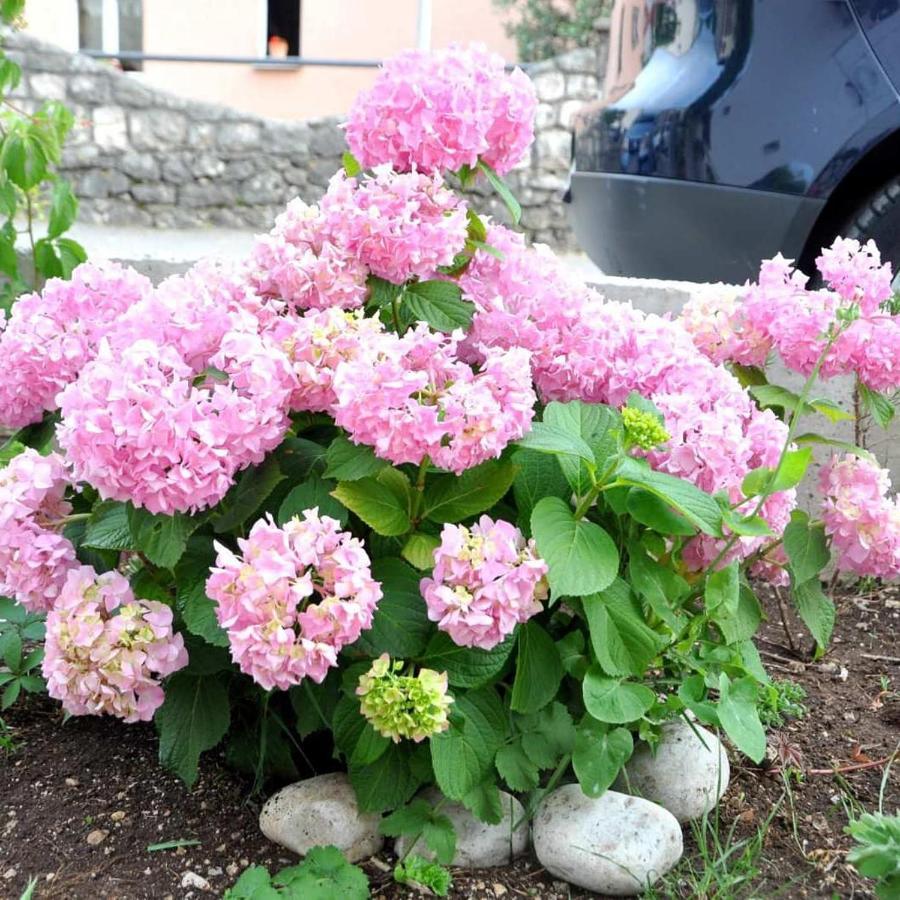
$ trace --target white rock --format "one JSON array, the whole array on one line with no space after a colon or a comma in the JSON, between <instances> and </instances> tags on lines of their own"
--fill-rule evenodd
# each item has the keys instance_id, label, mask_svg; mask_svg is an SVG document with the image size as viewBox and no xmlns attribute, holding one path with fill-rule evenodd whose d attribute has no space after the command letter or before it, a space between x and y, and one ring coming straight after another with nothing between
<instances>
[{"instance_id":1,"label":"white rock","mask_svg":"<svg viewBox=\"0 0 900 900\"><path fill-rule=\"evenodd\" d=\"M541 804L533 824L534 848L539 861L551 874L586 889L613 896L632 896L638 894L661 877L679 861L683 851L682 832L677 820L666 810L646 800L611 791L596 799L588 798L577 784L567 784L552 793Z\"/></svg>"},{"instance_id":2,"label":"white rock","mask_svg":"<svg viewBox=\"0 0 900 900\"><path fill-rule=\"evenodd\" d=\"M526 820L513 832L512 827L523 818L524 810L520 802L505 791L500 791L503 819L497 824L488 824L480 821L460 803L445 802L438 811L450 818L456 833L456 850L452 865L468 868L487 868L505 865L526 850L528 839L528 824ZM434 806L441 801L441 793L432 787L419 795ZM415 847L414 853L429 859L434 857L420 838ZM395 853L402 858L408 845L408 838L401 836L395 843Z\"/></svg>"},{"instance_id":3,"label":"white rock","mask_svg":"<svg viewBox=\"0 0 900 900\"><path fill-rule=\"evenodd\" d=\"M730 767L725 749L715 735L694 723L693 728L681 719L663 725L662 740L654 756L647 744L640 745L613 786L615 790L633 794L651 801L665 808L681 822L697 818L714 808L729 785Z\"/></svg>"},{"instance_id":4,"label":"white rock","mask_svg":"<svg viewBox=\"0 0 900 900\"><path fill-rule=\"evenodd\" d=\"M194 889L204 891L208 891L212 890L211 886L207 879L197 873L190 871L186 871L183 875L180 884L183 889Z\"/></svg>"},{"instance_id":5,"label":"white rock","mask_svg":"<svg viewBox=\"0 0 900 900\"><path fill-rule=\"evenodd\" d=\"M346 775L342 773L332 773L307 779L287 786L268 799L260 814L260 829L269 839L301 855L305 855L312 847L319 845L334 845L343 852L351 863L376 854L382 847L383 839L378 830L380 816L372 813L361 813L357 806L354 791Z\"/></svg>"}]
</instances>

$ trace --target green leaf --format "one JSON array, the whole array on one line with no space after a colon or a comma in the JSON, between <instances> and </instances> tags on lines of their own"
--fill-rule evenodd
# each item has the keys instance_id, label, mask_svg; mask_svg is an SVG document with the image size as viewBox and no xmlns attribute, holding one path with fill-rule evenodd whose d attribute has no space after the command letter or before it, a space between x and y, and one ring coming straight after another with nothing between
<instances>
[{"instance_id":1,"label":"green leaf","mask_svg":"<svg viewBox=\"0 0 900 900\"><path fill-rule=\"evenodd\" d=\"M611 408L603 405L585 403L577 400L564 403L551 402L544 411L543 422L568 434L581 437L591 450L594 467L608 468L611 461L619 451L621 428L620 417ZM561 454L558 459L561 468L573 491L579 495L587 492L592 486L592 468L584 460Z\"/></svg>"},{"instance_id":2,"label":"green leaf","mask_svg":"<svg viewBox=\"0 0 900 900\"><path fill-rule=\"evenodd\" d=\"M629 760L633 752L633 740L630 730L620 727L612 729L587 716L584 721L578 726L572 760L574 770L583 791L589 797L599 797L612 785L625 763Z\"/></svg>"},{"instance_id":3,"label":"green leaf","mask_svg":"<svg viewBox=\"0 0 900 900\"><path fill-rule=\"evenodd\" d=\"M19 274L19 266L18 257L15 247L10 241L0 238L0 271L11 279L16 279Z\"/></svg>"},{"instance_id":4,"label":"green leaf","mask_svg":"<svg viewBox=\"0 0 900 900\"><path fill-rule=\"evenodd\" d=\"M736 560L727 565L708 574L704 590L704 601L706 609L711 615L715 615L718 611L722 611L726 616L735 614L738 608L740 588L740 569Z\"/></svg>"},{"instance_id":5,"label":"green leaf","mask_svg":"<svg viewBox=\"0 0 900 900\"><path fill-rule=\"evenodd\" d=\"M35 243L33 257L35 269L46 279L63 276L63 269L62 264L53 241L47 238L40 238Z\"/></svg>"},{"instance_id":6,"label":"green leaf","mask_svg":"<svg viewBox=\"0 0 900 900\"><path fill-rule=\"evenodd\" d=\"M273 877L272 885L286 889L277 895L288 900L294 898L305 900L366 900L370 895L368 879L360 868L350 864L339 849L333 846L317 846L308 851L302 863L282 870ZM252 894L252 900L258 899Z\"/></svg>"},{"instance_id":7,"label":"green leaf","mask_svg":"<svg viewBox=\"0 0 900 900\"><path fill-rule=\"evenodd\" d=\"M521 713L529 713L536 712L545 706L555 697L564 673L558 652L554 642L548 633L535 622L529 621L519 628L516 671L510 701L510 708Z\"/></svg>"},{"instance_id":8,"label":"green leaf","mask_svg":"<svg viewBox=\"0 0 900 900\"><path fill-rule=\"evenodd\" d=\"M559 702L553 702L536 713L516 716L515 720L523 748L529 759L540 768L550 768L555 766L561 756L571 751L575 740L575 728L571 716L565 706Z\"/></svg>"},{"instance_id":9,"label":"green leaf","mask_svg":"<svg viewBox=\"0 0 900 900\"><path fill-rule=\"evenodd\" d=\"M509 211L513 225L518 225L521 218L521 207L509 188L495 170L488 164L482 160L478 160L477 169L484 173L497 194L504 203Z\"/></svg>"},{"instance_id":10,"label":"green leaf","mask_svg":"<svg viewBox=\"0 0 900 900\"><path fill-rule=\"evenodd\" d=\"M373 561L372 570L374 579L381 583L383 595L377 606L371 629L363 632L355 646L365 653L373 657L386 653L395 658L408 659L422 655L434 626L428 620L426 607L419 590L420 576L401 560L389 558L379 558Z\"/></svg>"},{"instance_id":11,"label":"green leaf","mask_svg":"<svg viewBox=\"0 0 900 900\"><path fill-rule=\"evenodd\" d=\"M70 228L76 218L78 207L78 201L72 192L69 183L63 179L56 179L51 195L51 202L49 220L47 228L47 235L51 238L57 238Z\"/></svg>"},{"instance_id":12,"label":"green leaf","mask_svg":"<svg viewBox=\"0 0 900 900\"><path fill-rule=\"evenodd\" d=\"M471 688L480 687L491 682L499 675L512 651L516 638L512 635L491 650L460 647L444 632L436 632L429 641L422 660L422 664L438 671L446 671L450 684L456 687Z\"/></svg>"},{"instance_id":13,"label":"green leaf","mask_svg":"<svg viewBox=\"0 0 900 900\"><path fill-rule=\"evenodd\" d=\"M823 591L817 576L806 581L792 586L792 595L799 614L801 618L815 639L820 650L824 650L830 641L834 626L836 613L833 601Z\"/></svg>"},{"instance_id":14,"label":"green leaf","mask_svg":"<svg viewBox=\"0 0 900 900\"><path fill-rule=\"evenodd\" d=\"M704 533L717 537L721 536L721 512L715 500L709 495L685 480L651 469L644 461L626 457L620 463L616 473L618 482L643 488L661 499L674 508Z\"/></svg>"},{"instance_id":15,"label":"green leaf","mask_svg":"<svg viewBox=\"0 0 900 900\"><path fill-rule=\"evenodd\" d=\"M134 540L135 547L144 553L151 562L161 567L172 569L184 553L189 536L199 525L198 521L180 513L170 516L153 514L141 508L136 508L129 503L127 509L128 524Z\"/></svg>"},{"instance_id":16,"label":"green leaf","mask_svg":"<svg viewBox=\"0 0 900 900\"><path fill-rule=\"evenodd\" d=\"M69 238L57 238L55 244L62 278L68 279L76 267L87 260L87 253L80 243Z\"/></svg>"},{"instance_id":17,"label":"green leaf","mask_svg":"<svg viewBox=\"0 0 900 900\"><path fill-rule=\"evenodd\" d=\"M408 509L408 503L404 503L400 496L379 477L368 476L355 481L338 483L337 487L332 491L332 495L378 533L387 536L406 534L411 526Z\"/></svg>"},{"instance_id":18,"label":"green leaf","mask_svg":"<svg viewBox=\"0 0 900 900\"><path fill-rule=\"evenodd\" d=\"M276 458L270 455L262 464L248 468L240 476L238 481L229 491L217 507L212 519L213 528L218 533L224 533L242 526L252 518L275 488L285 477L281 471Z\"/></svg>"},{"instance_id":19,"label":"green leaf","mask_svg":"<svg viewBox=\"0 0 900 900\"><path fill-rule=\"evenodd\" d=\"M583 684L583 695L585 706L590 714L599 721L615 724L625 724L639 720L655 701L655 693L644 685L624 682L619 679L605 677L598 666L593 666L587 671Z\"/></svg>"},{"instance_id":20,"label":"green leaf","mask_svg":"<svg viewBox=\"0 0 900 900\"><path fill-rule=\"evenodd\" d=\"M717 706L717 711L720 722L727 735L741 751L757 764L765 757L766 746L766 738L757 710L757 686L751 678L742 678L732 682L723 671L719 677L719 700Z\"/></svg>"},{"instance_id":21,"label":"green leaf","mask_svg":"<svg viewBox=\"0 0 900 900\"><path fill-rule=\"evenodd\" d=\"M375 475L383 468L387 466L387 462L375 456L373 449L369 446L354 444L347 438L339 435L330 445L326 454L327 467L323 477L343 481L353 481L368 476Z\"/></svg>"},{"instance_id":22,"label":"green leaf","mask_svg":"<svg viewBox=\"0 0 900 900\"><path fill-rule=\"evenodd\" d=\"M565 500L569 499L572 493L567 481L556 459L546 454L530 450L518 450L512 457L515 473L513 484L513 492L519 515L520 525L527 523L526 530L530 531L530 522L532 511L537 502L545 497L552 496Z\"/></svg>"},{"instance_id":23,"label":"green leaf","mask_svg":"<svg viewBox=\"0 0 900 900\"><path fill-rule=\"evenodd\" d=\"M588 624L592 646L602 669L610 676L639 676L644 674L650 662L660 652L666 641L646 624L639 605L633 600L627 585L621 579L617 579L606 591L584 597L583 602L584 614Z\"/></svg>"},{"instance_id":24,"label":"green leaf","mask_svg":"<svg viewBox=\"0 0 900 900\"><path fill-rule=\"evenodd\" d=\"M390 743L389 739L376 732L371 725L361 714L359 700L352 696L344 696L338 703L334 711L331 725L336 745L345 756L351 766L362 766L375 762L387 749Z\"/></svg>"},{"instance_id":25,"label":"green leaf","mask_svg":"<svg viewBox=\"0 0 900 900\"><path fill-rule=\"evenodd\" d=\"M101 501L95 505L86 524L82 544L91 548L122 551L134 549L135 542L130 529L126 504L116 501Z\"/></svg>"},{"instance_id":26,"label":"green leaf","mask_svg":"<svg viewBox=\"0 0 900 900\"><path fill-rule=\"evenodd\" d=\"M545 422L535 422L532 426L532 430L518 441L518 446L525 449L561 456L565 456L584 461L592 471L595 467L594 454L589 444L580 436L569 432L557 425L549 424Z\"/></svg>"},{"instance_id":27,"label":"green leaf","mask_svg":"<svg viewBox=\"0 0 900 900\"><path fill-rule=\"evenodd\" d=\"M277 521L281 526L295 516L303 516L304 511L318 507L319 514L329 516L340 521L343 526L347 525L349 518L348 510L331 495L336 486L334 482L324 480L316 475L311 475L308 480L293 488L283 500L278 512Z\"/></svg>"},{"instance_id":28,"label":"green leaf","mask_svg":"<svg viewBox=\"0 0 900 900\"><path fill-rule=\"evenodd\" d=\"M627 495L626 507L629 514L638 522L664 535L693 535L696 531L695 526L686 518L676 511L660 497L641 488L632 488Z\"/></svg>"},{"instance_id":29,"label":"green leaf","mask_svg":"<svg viewBox=\"0 0 900 900\"><path fill-rule=\"evenodd\" d=\"M456 695L456 714L451 717L450 728L431 737L430 742L433 768L438 786L448 798L460 801L482 783L505 736L505 719L502 706L492 690Z\"/></svg>"},{"instance_id":30,"label":"green leaf","mask_svg":"<svg viewBox=\"0 0 900 900\"><path fill-rule=\"evenodd\" d=\"M751 639L755 633L762 619L762 613L759 602L749 585L741 582L737 607L733 610L723 607L719 607L712 617L722 634L727 644L732 644Z\"/></svg>"},{"instance_id":31,"label":"green leaf","mask_svg":"<svg viewBox=\"0 0 900 900\"><path fill-rule=\"evenodd\" d=\"M212 645L220 647L229 647L228 636L218 623L216 615L216 603L206 595L206 583L210 575L210 569L215 563L216 553L209 538L197 536L189 540L186 551L177 564L174 571L177 589L176 604L188 630Z\"/></svg>"},{"instance_id":32,"label":"green leaf","mask_svg":"<svg viewBox=\"0 0 900 900\"><path fill-rule=\"evenodd\" d=\"M819 574L829 562L830 557L823 524L810 525L809 517L804 511L796 510L791 514L791 520L784 530L783 539L784 548L790 562L791 571L797 583L806 582Z\"/></svg>"},{"instance_id":33,"label":"green leaf","mask_svg":"<svg viewBox=\"0 0 900 900\"><path fill-rule=\"evenodd\" d=\"M532 514L531 524L538 551L549 567L549 580L554 596L582 596L600 591L609 586L617 575L619 563L618 551L611 537L598 524L585 520L576 520L568 503L556 497L546 497L539 501Z\"/></svg>"},{"instance_id":34,"label":"green leaf","mask_svg":"<svg viewBox=\"0 0 900 900\"><path fill-rule=\"evenodd\" d=\"M496 780L492 773L488 777L465 796L461 802L481 821L490 824L499 824L503 816L503 806Z\"/></svg>"},{"instance_id":35,"label":"green leaf","mask_svg":"<svg viewBox=\"0 0 900 900\"><path fill-rule=\"evenodd\" d=\"M452 281L431 280L412 283L406 287L403 303L406 310L417 319L425 322L437 331L450 332L458 328L469 329L476 308L471 301L462 299L459 285Z\"/></svg>"},{"instance_id":36,"label":"green leaf","mask_svg":"<svg viewBox=\"0 0 900 900\"><path fill-rule=\"evenodd\" d=\"M193 674L189 669L173 674L166 682L164 704L156 711L155 720L159 736L159 753L161 763L174 771L190 788L195 783L198 773L198 763L200 755L218 744L228 729L230 722L230 707L227 690L220 678Z\"/></svg>"},{"instance_id":37,"label":"green leaf","mask_svg":"<svg viewBox=\"0 0 900 900\"><path fill-rule=\"evenodd\" d=\"M404 289L403 285L398 285L373 275L370 275L367 280L369 291L368 304L379 309L389 308L393 302L401 295Z\"/></svg>"},{"instance_id":38,"label":"green leaf","mask_svg":"<svg viewBox=\"0 0 900 900\"><path fill-rule=\"evenodd\" d=\"M434 551L439 547L441 542L437 536L419 533L411 534L403 547L401 554L409 563L419 570L428 570L434 566Z\"/></svg>"},{"instance_id":39,"label":"green leaf","mask_svg":"<svg viewBox=\"0 0 900 900\"><path fill-rule=\"evenodd\" d=\"M464 471L460 476L450 475L436 477L426 485L424 497L424 517L438 523L455 523L475 515L491 507L503 497L512 485L516 472L514 464L508 461L489 460L473 468Z\"/></svg>"},{"instance_id":40,"label":"green leaf","mask_svg":"<svg viewBox=\"0 0 900 900\"><path fill-rule=\"evenodd\" d=\"M808 432L800 435L794 438L795 443L802 446L809 445L819 445L832 447L862 458L872 458L872 454L863 448L849 442L830 438L820 434L812 432Z\"/></svg>"},{"instance_id":41,"label":"green leaf","mask_svg":"<svg viewBox=\"0 0 900 900\"><path fill-rule=\"evenodd\" d=\"M0 94L6 95L17 87L20 82L22 73L19 65L9 58L4 57L0 59Z\"/></svg>"},{"instance_id":42,"label":"green leaf","mask_svg":"<svg viewBox=\"0 0 900 900\"><path fill-rule=\"evenodd\" d=\"M376 760L368 765L350 766L349 776L354 789L360 810L364 812L381 812L402 805L413 795L419 783L410 768L408 752L391 743L385 752Z\"/></svg>"},{"instance_id":43,"label":"green leaf","mask_svg":"<svg viewBox=\"0 0 900 900\"><path fill-rule=\"evenodd\" d=\"M46 178L47 174L48 157L44 145L35 134L20 130L9 131L0 148L0 165L6 172L9 179L18 187L24 191L29 191Z\"/></svg>"},{"instance_id":44,"label":"green leaf","mask_svg":"<svg viewBox=\"0 0 900 900\"><path fill-rule=\"evenodd\" d=\"M800 404L800 396L790 390L776 385L764 384L750 386L749 390L761 407L766 408L774 407L783 409L788 413L793 413ZM851 420L854 416L832 401L822 398L807 401L803 406L802 410L803 414L817 412L825 416L832 422Z\"/></svg>"},{"instance_id":45,"label":"green leaf","mask_svg":"<svg viewBox=\"0 0 900 900\"><path fill-rule=\"evenodd\" d=\"M812 451L808 446L795 451L789 451L785 454L781 463L777 470L766 467L761 467L753 470L746 475L742 484L742 491L746 497L758 496L765 491L769 494L789 489L799 484L803 479L812 460Z\"/></svg>"},{"instance_id":46,"label":"green leaf","mask_svg":"<svg viewBox=\"0 0 900 900\"><path fill-rule=\"evenodd\" d=\"M661 564L651 557L641 545L632 543L628 545L629 558L628 569L628 576L634 590L673 631L679 631L680 627L679 614L680 602L690 591L690 587L685 580L670 568Z\"/></svg>"},{"instance_id":47,"label":"green leaf","mask_svg":"<svg viewBox=\"0 0 900 900\"><path fill-rule=\"evenodd\" d=\"M359 162L353 154L349 150L342 153L342 164L345 173L348 177L352 178L358 175L362 172L362 168Z\"/></svg>"},{"instance_id":48,"label":"green leaf","mask_svg":"<svg viewBox=\"0 0 900 900\"><path fill-rule=\"evenodd\" d=\"M697 674L684 679L677 692L678 696L689 710L694 713L701 722L718 727L720 723L717 708L708 698L703 675Z\"/></svg>"},{"instance_id":49,"label":"green leaf","mask_svg":"<svg viewBox=\"0 0 900 900\"><path fill-rule=\"evenodd\" d=\"M495 759L496 768L510 790L517 792L525 792L533 790L538 786L540 779L540 769L527 755L522 744L521 739L500 748L497 752Z\"/></svg>"},{"instance_id":50,"label":"green leaf","mask_svg":"<svg viewBox=\"0 0 900 900\"><path fill-rule=\"evenodd\" d=\"M885 395L872 390L860 382L857 382L857 387L862 403L871 416L882 429L886 429L894 417L896 411L893 402Z\"/></svg>"}]
</instances>

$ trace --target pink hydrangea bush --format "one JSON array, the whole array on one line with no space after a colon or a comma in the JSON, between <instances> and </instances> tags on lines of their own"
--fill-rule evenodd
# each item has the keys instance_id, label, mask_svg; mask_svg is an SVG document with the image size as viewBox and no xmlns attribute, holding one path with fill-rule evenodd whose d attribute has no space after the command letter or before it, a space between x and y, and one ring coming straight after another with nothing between
<instances>
[{"instance_id":1,"label":"pink hydrangea bush","mask_svg":"<svg viewBox=\"0 0 900 900\"><path fill-rule=\"evenodd\" d=\"M244 259L198 265L155 286L126 269L85 267L18 303L0 336L11 376L0 388L0 424L24 427L0 451L0 591L47 620L44 671L50 693L72 714L112 714L129 721L155 719L163 757L191 784L201 751L226 741L226 758L264 778L324 748L345 763L364 813L397 808L428 783L489 818L498 789L532 791L552 771L572 774L593 797L614 783L616 766L596 766L610 734L658 735L667 719L690 712L723 729L739 749L759 762L766 739L752 701L770 691L751 638L762 614L752 586L761 579L789 588L822 653L834 618L819 577L830 555L845 573L887 579L900 575L898 508L885 474L864 455L832 462L824 472L821 520L795 508L816 435L802 434L816 378L853 372L883 418L897 384L898 326L887 269L873 246L838 240L818 261L826 286L815 290L781 257L764 262L757 283L735 292L707 290L676 321L606 300L568 274L549 248L528 246L522 234L483 218L450 187L482 173L494 183L528 154L536 103L529 79L477 47L407 53L388 63L350 112L346 133L352 150L317 207L295 199ZM762 367L776 352L807 380L798 396L763 382ZM4 678L21 679L19 655L6 650Z\"/></svg>"}]
</instances>

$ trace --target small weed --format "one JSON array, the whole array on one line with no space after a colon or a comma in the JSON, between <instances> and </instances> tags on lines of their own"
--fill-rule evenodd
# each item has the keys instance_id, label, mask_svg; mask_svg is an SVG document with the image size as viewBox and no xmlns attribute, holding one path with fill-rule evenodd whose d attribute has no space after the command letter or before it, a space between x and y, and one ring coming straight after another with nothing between
<instances>
[{"instance_id":1,"label":"small weed","mask_svg":"<svg viewBox=\"0 0 900 900\"><path fill-rule=\"evenodd\" d=\"M795 719L804 717L808 711L803 702L807 696L805 689L798 683L787 679L775 679L761 693L761 700L759 708L760 719L764 725L770 728L778 728L785 724L786 719Z\"/></svg>"},{"instance_id":2,"label":"small weed","mask_svg":"<svg viewBox=\"0 0 900 900\"><path fill-rule=\"evenodd\" d=\"M5 755L12 755L19 749L19 745L16 741L14 735L14 729L0 717L0 754Z\"/></svg>"},{"instance_id":3,"label":"small weed","mask_svg":"<svg viewBox=\"0 0 900 900\"><path fill-rule=\"evenodd\" d=\"M708 814L698 821L690 824L697 849L696 853L685 857L680 864L661 881L642 895L649 900L660 900L674 896L685 896L715 900L728 900L740 896L747 896L753 883L761 876L760 859L769 828L785 799L783 794L767 817L749 838L736 838L737 820L724 831L717 812L712 817Z\"/></svg>"}]
</instances>

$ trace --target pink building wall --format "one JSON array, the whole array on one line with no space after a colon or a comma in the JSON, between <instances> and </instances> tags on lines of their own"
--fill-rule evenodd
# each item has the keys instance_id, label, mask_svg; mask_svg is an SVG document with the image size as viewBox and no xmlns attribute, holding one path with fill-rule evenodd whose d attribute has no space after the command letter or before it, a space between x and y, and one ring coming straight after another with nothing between
<instances>
[{"instance_id":1,"label":"pink building wall","mask_svg":"<svg viewBox=\"0 0 900 900\"><path fill-rule=\"evenodd\" d=\"M374 70L311 67L285 70L222 64L147 62L142 77L152 84L190 98L226 104L251 113L281 119L292 120L345 113L356 93L373 81ZM263 0L144 0L144 52L264 56L265 25ZM379 60L416 44L416 0L302 0L301 54L306 56ZM515 58L515 43L505 35L502 19L490 0L432 0L432 47L441 47L453 41L479 40L511 60Z\"/></svg>"}]
</instances>

